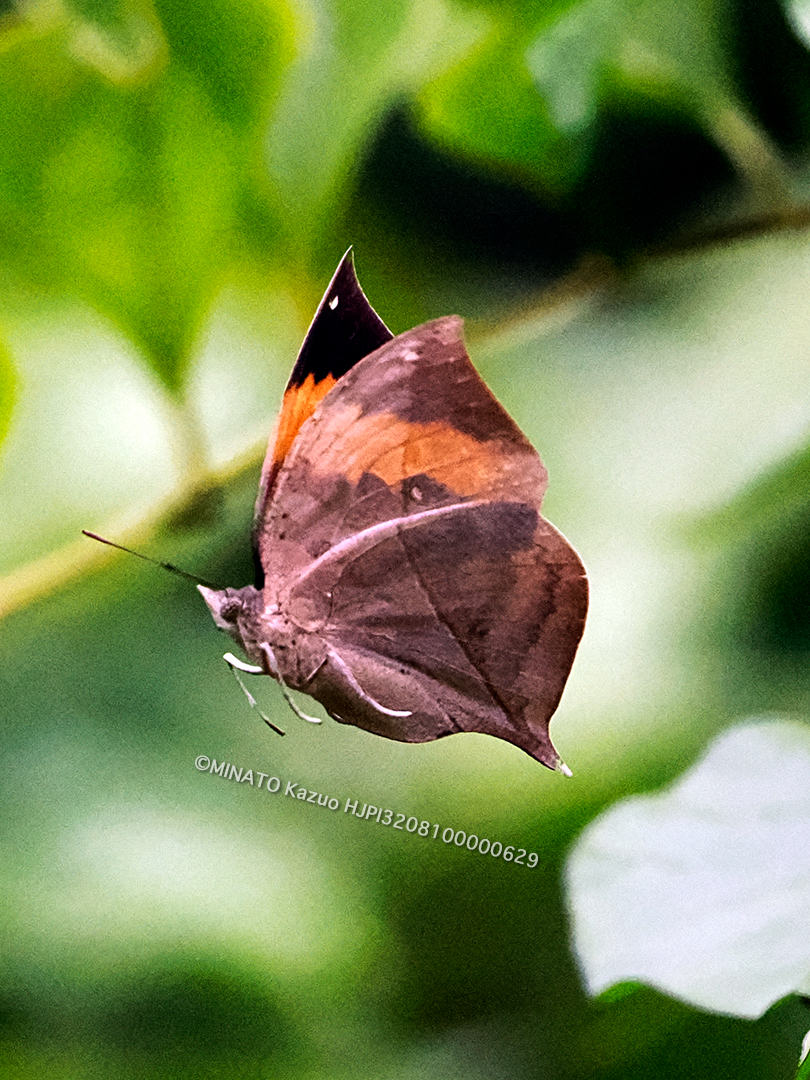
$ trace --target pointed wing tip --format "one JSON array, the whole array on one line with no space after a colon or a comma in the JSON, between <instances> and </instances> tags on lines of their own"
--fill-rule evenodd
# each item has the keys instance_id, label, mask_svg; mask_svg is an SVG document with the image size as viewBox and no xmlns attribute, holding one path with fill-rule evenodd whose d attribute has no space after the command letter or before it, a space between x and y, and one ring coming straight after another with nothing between
<instances>
[{"instance_id":1,"label":"pointed wing tip","mask_svg":"<svg viewBox=\"0 0 810 1080\"><path fill-rule=\"evenodd\" d=\"M556 772L567 778L573 778L573 772L565 762L560 757L555 751L550 754L544 752L541 754L532 754L535 758L552 771Z\"/></svg>"},{"instance_id":2,"label":"pointed wing tip","mask_svg":"<svg viewBox=\"0 0 810 1080\"><path fill-rule=\"evenodd\" d=\"M573 772L556 751L556 749L548 742L543 745L527 751L533 758L552 771L559 773L567 778L573 777Z\"/></svg>"},{"instance_id":3,"label":"pointed wing tip","mask_svg":"<svg viewBox=\"0 0 810 1080\"><path fill-rule=\"evenodd\" d=\"M354 262L354 247L350 245L345 252L339 262L335 271L330 287L338 280L341 273L349 273L352 277L356 279L356 272Z\"/></svg>"}]
</instances>

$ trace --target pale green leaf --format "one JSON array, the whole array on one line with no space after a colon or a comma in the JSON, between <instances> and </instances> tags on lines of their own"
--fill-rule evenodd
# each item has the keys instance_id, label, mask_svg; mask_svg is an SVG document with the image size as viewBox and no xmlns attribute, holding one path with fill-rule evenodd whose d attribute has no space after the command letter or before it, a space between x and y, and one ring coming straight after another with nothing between
<instances>
[{"instance_id":1,"label":"pale green leaf","mask_svg":"<svg viewBox=\"0 0 810 1080\"><path fill-rule=\"evenodd\" d=\"M69 32L72 52L112 82L123 82L142 77L152 68L165 59L165 40L150 0L68 0L65 7L66 24Z\"/></svg>"},{"instance_id":2,"label":"pale green leaf","mask_svg":"<svg viewBox=\"0 0 810 1080\"><path fill-rule=\"evenodd\" d=\"M628 798L608 810L583 833L570 856L567 875L574 943L589 991L595 994L624 981L641 981L703 1009L755 1019L787 994L810 991L810 727L796 722L773 720L741 724L720 736L695 766L663 793Z\"/></svg>"}]
</instances>

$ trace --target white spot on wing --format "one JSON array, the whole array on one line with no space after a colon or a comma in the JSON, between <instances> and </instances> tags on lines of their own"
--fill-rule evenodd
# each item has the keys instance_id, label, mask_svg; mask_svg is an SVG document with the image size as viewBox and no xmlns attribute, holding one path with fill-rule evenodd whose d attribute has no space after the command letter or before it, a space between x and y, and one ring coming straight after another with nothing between
<instances>
[{"instance_id":1,"label":"white spot on wing","mask_svg":"<svg viewBox=\"0 0 810 1080\"><path fill-rule=\"evenodd\" d=\"M339 294L336 294L329 302L328 306L331 310L335 310L337 308L339 301Z\"/></svg>"}]
</instances>

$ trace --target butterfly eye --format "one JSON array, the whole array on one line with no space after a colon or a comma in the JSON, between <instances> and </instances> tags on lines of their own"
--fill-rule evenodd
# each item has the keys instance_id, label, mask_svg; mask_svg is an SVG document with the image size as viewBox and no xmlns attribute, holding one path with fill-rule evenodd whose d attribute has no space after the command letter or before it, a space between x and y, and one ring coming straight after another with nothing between
<instances>
[{"instance_id":1,"label":"butterfly eye","mask_svg":"<svg viewBox=\"0 0 810 1080\"><path fill-rule=\"evenodd\" d=\"M219 609L219 614L222 620L231 623L236 623L242 608L242 603L237 597L229 597L224 599Z\"/></svg>"}]
</instances>

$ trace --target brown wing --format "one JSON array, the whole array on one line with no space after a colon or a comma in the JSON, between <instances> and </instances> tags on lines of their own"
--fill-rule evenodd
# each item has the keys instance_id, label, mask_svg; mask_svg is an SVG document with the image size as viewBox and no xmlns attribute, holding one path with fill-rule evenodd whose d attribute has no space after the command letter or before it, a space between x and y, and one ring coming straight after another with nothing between
<instances>
[{"instance_id":1,"label":"brown wing","mask_svg":"<svg viewBox=\"0 0 810 1080\"><path fill-rule=\"evenodd\" d=\"M275 428L271 435L262 474L254 521L254 546L278 472L303 423L311 416L321 401L341 377L361 359L391 339L392 335L369 303L355 274L352 252L350 248L339 264L314 316L289 378ZM256 550L257 586L261 588L264 578L259 554Z\"/></svg>"},{"instance_id":2,"label":"brown wing","mask_svg":"<svg viewBox=\"0 0 810 1080\"><path fill-rule=\"evenodd\" d=\"M582 565L572 548L551 525L516 503L494 503L453 512L448 518L408 530L346 562L332 590L330 615L321 633L345 663L367 695L389 709L412 710L413 715L402 720L340 699L341 679L327 666L310 692L343 719L387 736L420 743L463 729L484 732L510 741L552 768L560 763L548 736L548 724L563 691L584 626L587 604L587 586Z\"/></svg>"},{"instance_id":3,"label":"brown wing","mask_svg":"<svg viewBox=\"0 0 810 1080\"><path fill-rule=\"evenodd\" d=\"M417 511L430 501L430 506L478 498L508 498L538 509L546 487L546 473L535 451L480 379L463 347L460 318L448 317L404 333L360 361L337 382L309 420L300 429L277 474L270 497L263 504L256 525L256 542L267 577L270 600L275 600L305 566L343 539L390 516ZM386 493L397 496L393 505Z\"/></svg>"},{"instance_id":4,"label":"brown wing","mask_svg":"<svg viewBox=\"0 0 810 1080\"><path fill-rule=\"evenodd\" d=\"M482 731L510 740L552 768L560 762L548 738L548 721L560 698L583 628L588 597L584 572L575 551L538 513L547 477L538 455L477 375L462 345L460 320L450 317L401 335L359 363L336 384L298 436L278 476L258 541L267 577L266 602L278 602L300 626L324 638L368 696L391 710L412 710L407 718L393 718L354 695L334 662L325 664L308 691L344 721L405 741L427 741L458 730Z\"/></svg>"}]
</instances>

